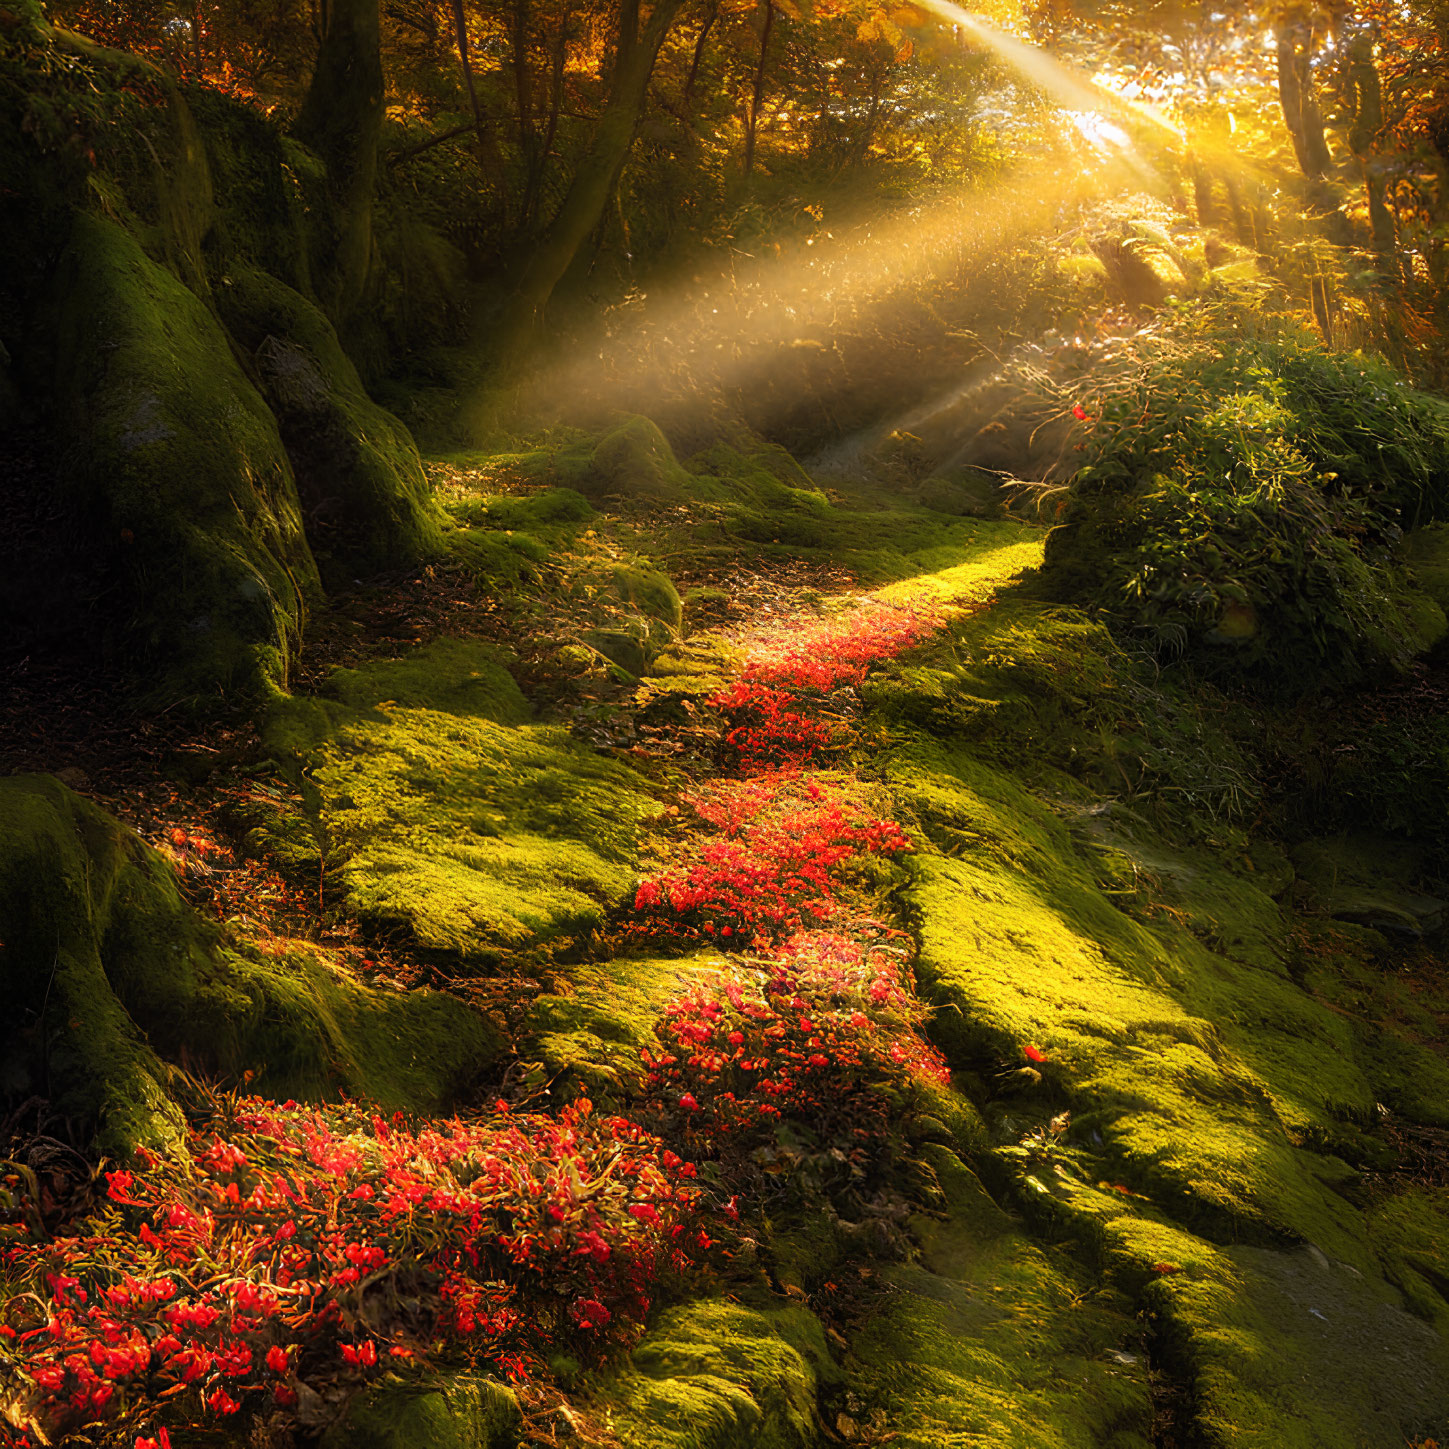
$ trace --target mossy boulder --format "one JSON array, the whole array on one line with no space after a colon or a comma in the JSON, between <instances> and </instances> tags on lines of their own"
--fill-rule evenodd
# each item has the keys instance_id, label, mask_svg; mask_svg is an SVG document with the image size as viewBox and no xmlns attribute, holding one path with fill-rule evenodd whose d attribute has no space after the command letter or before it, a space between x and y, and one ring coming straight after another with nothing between
<instances>
[{"instance_id":1,"label":"mossy boulder","mask_svg":"<svg viewBox=\"0 0 1449 1449\"><path fill-rule=\"evenodd\" d=\"M443 552L442 520L412 438L401 423L370 399L326 315L298 292L255 267L232 265L216 295L232 335L250 356L290 457L313 544L336 554L351 567L377 569L417 563Z\"/></svg>"},{"instance_id":2,"label":"mossy boulder","mask_svg":"<svg viewBox=\"0 0 1449 1449\"><path fill-rule=\"evenodd\" d=\"M654 804L641 778L578 744L560 727L534 723L515 683L486 646L463 641L442 641L403 658L333 675L326 698L279 703L266 734L276 758L306 780L320 833L327 843L328 868L352 910L378 930L403 930L417 945L477 962L496 962L506 950L555 949L592 931L630 897L638 877L638 823Z\"/></svg>"},{"instance_id":3,"label":"mossy boulder","mask_svg":"<svg viewBox=\"0 0 1449 1449\"><path fill-rule=\"evenodd\" d=\"M683 603L673 583L662 571L640 564L616 565L612 571L612 587L620 601L650 619L663 624L673 633L678 633L683 624Z\"/></svg>"},{"instance_id":4,"label":"mossy boulder","mask_svg":"<svg viewBox=\"0 0 1449 1449\"><path fill-rule=\"evenodd\" d=\"M190 86L184 96L201 139L212 180L216 209L206 242L214 273L221 273L216 299L223 304L235 267L257 267L310 296L308 232L311 217L325 206L321 162L284 134L277 119L236 98L202 86Z\"/></svg>"},{"instance_id":5,"label":"mossy boulder","mask_svg":"<svg viewBox=\"0 0 1449 1449\"><path fill-rule=\"evenodd\" d=\"M658 504L680 503L702 495L699 480L681 465L663 432L648 417L628 417L600 435L578 439L563 446L524 455L517 460L526 473L555 479L594 503L603 498L637 499Z\"/></svg>"},{"instance_id":6,"label":"mossy boulder","mask_svg":"<svg viewBox=\"0 0 1449 1449\"><path fill-rule=\"evenodd\" d=\"M761 1310L722 1300L705 1300L667 1309L634 1351L626 1367L597 1384L596 1403L623 1449L804 1449L821 1441L817 1402L821 1385L839 1379L819 1322L804 1309L795 1306Z\"/></svg>"},{"instance_id":7,"label":"mossy boulder","mask_svg":"<svg viewBox=\"0 0 1449 1449\"><path fill-rule=\"evenodd\" d=\"M97 1125L102 1149L119 1156L140 1145L165 1150L179 1139L183 1118L168 1093L170 1062L231 1077L251 1069L258 1090L280 1096L320 1098L346 1092L397 1109L439 1111L502 1051L499 1035L483 1018L453 999L432 993L369 992L304 943L249 945L199 917L181 897L172 866L114 818L48 776L21 776L0 782L0 973L7 1001L5 1050L10 1090L45 1088L60 1110Z\"/></svg>"},{"instance_id":8,"label":"mossy boulder","mask_svg":"<svg viewBox=\"0 0 1449 1449\"><path fill-rule=\"evenodd\" d=\"M494 1380L469 1375L415 1385L390 1376L351 1400L343 1417L323 1434L320 1449L512 1449L520 1440L521 1414L517 1398L509 1389Z\"/></svg>"},{"instance_id":9,"label":"mossy boulder","mask_svg":"<svg viewBox=\"0 0 1449 1449\"><path fill-rule=\"evenodd\" d=\"M936 512L958 517L987 517L999 511L998 496L1000 492L999 480L981 471L963 468L950 473L937 473L925 479L916 490L916 496L922 507Z\"/></svg>"},{"instance_id":10,"label":"mossy boulder","mask_svg":"<svg viewBox=\"0 0 1449 1449\"><path fill-rule=\"evenodd\" d=\"M641 1050L659 1045L654 1030L670 1000L725 965L718 957L699 956L677 960L643 959L580 964L569 969L567 981L559 981L552 992L537 997L529 1012L525 1028L551 1073L571 1073L590 1095L619 1093L639 1068Z\"/></svg>"},{"instance_id":11,"label":"mossy boulder","mask_svg":"<svg viewBox=\"0 0 1449 1449\"><path fill-rule=\"evenodd\" d=\"M235 361L227 336L206 306L116 223L97 215L80 215L56 277L56 399L74 445L65 481L122 579L126 629L140 653L158 669L157 695L196 696L224 689L260 691L283 683L298 643L307 601L319 588L290 462L271 413Z\"/></svg>"},{"instance_id":12,"label":"mossy boulder","mask_svg":"<svg viewBox=\"0 0 1449 1449\"><path fill-rule=\"evenodd\" d=\"M579 491L587 494L616 494L659 501L674 501L687 497L691 489L691 476L679 463L662 431L647 418L635 417L606 433L592 449L587 472L580 478Z\"/></svg>"}]
</instances>

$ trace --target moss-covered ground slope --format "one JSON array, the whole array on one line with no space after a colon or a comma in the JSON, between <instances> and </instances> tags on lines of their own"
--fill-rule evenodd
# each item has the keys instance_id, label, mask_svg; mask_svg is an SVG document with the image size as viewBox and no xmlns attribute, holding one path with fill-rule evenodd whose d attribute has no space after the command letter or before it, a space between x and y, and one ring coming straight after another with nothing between
<instances>
[{"instance_id":1,"label":"moss-covered ground slope","mask_svg":"<svg viewBox=\"0 0 1449 1449\"><path fill-rule=\"evenodd\" d=\"M1143 680L1098 627L1028 600L1003 601L918 662L887 668L867 690L889 742L878 760L923 833L902 899L920 935L920 987L937 1006L936 1030L961 1083L982 1105L995 1144L979 1169L1039 1226L1076 1237L1151 1317L1161 1368L1184 1376L1194 1429L1212 1444L1387 1445L1440 1429L1449 1410L1442 1261L1435 1247L1443 1199L1407 1183L1387 1123L1443 1125L1449 1068L1432 1028L1443 986L1409 1020L1393 1005L1404 948L1371 931L1288 910L1293 870L1271 843L1240 828L1251 775L1229 732L1186 723L1181 696ZM921 1376L922 1404L937 1391Z\"/></svg>"}]
</instances>

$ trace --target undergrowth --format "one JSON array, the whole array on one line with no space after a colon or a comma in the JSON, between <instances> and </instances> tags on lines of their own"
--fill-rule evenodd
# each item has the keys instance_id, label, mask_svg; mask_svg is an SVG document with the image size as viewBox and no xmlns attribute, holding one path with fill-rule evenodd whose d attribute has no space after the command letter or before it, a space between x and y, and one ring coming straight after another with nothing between
<instances>
[{"instance_id":1,"label":"undergrowth","mask_svg":"<svg viewBox=\"0 0 1449 1449\"><path fill-rule=\"evenodd\" d=\"M1277 327L1256 337L1214 330L1158 338L1093 379L1101 394L1078 403L1085 453L1047 551L1045 579L1056 598L1099 610L1126 641L1163 659L1188 658L1206 674L1254 678L1290 692L1403 667L1445 630L1442 609L1414 589L1398 548L1405 531L1438 519L1449 505L1449 403L1411 389L1387 366L1364 356L1327 352L1305 334Z\"/></svg>"}]
</instances>

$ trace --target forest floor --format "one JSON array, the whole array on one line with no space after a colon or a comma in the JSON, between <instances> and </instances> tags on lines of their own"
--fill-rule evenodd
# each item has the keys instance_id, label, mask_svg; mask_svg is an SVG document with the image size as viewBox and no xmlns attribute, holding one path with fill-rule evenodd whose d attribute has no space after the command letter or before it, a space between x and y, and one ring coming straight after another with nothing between
<instances>
[{"instance_id":1,"label":"forest floor","mask_svg":"<svg viewBox=\"0 0 1449 1449\"><path fill-rule=\"evenodd\" d=\"M268 960L314 959L377 998L452 996L493 1023L502 1046L451 1101L548 1114L586 1093L702 1165L713 1242L628 1356L592 1373L567 1351L515 1387L529 1440L662 1447L813 1444L1398 1445L1441 1433L1448 1414L1443 1199L1449 989L1431 939L1398 944L1382 923L1418 906L1358 855L1325 881L1314 857L1234 804L1250 773L1231 710L1144 675L1097 626L1032 597L1044 530L1022 520L959 518L782 486L765 472L733 514L682 492L648 508L604 494L590 506L514 461L434 463L458 529L450 561L335 595L313 625L291 697L254 725L118 713L106 683L32 677L11 705L5 767L50 772L122 817L158 851L197 910ZM377 1373L330 1385L357 1442L402 1443L424 1431L406 1391ZM38 1160L58 1222L96 1199L89 1163L56 1151ZM434 1397L460 1444L505 1443L518 1429L475 1411L459 1378ZM287 1074L262 1055L226 1086L285 1094ZM18 1158L37 1143L34 1102L11 1123ZM1350 871L1369 908L1331 899ZM750 1035L780 1004L779 1028L772 1042ZM358 1090L339 1063L329 1090ZM382 1073L376 1095L409 1101Z\"/></svg>"}]
</instances>

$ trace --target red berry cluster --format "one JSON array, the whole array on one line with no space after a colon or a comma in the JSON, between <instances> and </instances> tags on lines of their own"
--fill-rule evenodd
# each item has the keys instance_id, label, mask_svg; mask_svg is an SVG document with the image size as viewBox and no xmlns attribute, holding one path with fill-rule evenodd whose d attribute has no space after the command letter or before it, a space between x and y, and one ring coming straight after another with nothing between
<instances>
[{"instance_id":1,"label":"red berry cluster","mask_svg":"<svg viewBox=\"0 0 1449 1449\"><path fill-rule=\"evenodd\" d=\"M138 1449L168 1443L160 1413L177 1423L229 1418L244 1407L288 1409L337 1380L363 1380L443 1351L520 1376L555 1347L596 1359L636 1337L660 1284L683 1273L710 1240L701 1227L695 1168L635 1124L576 1102L556 1120L501 1111L481 1121L451 1120L414 1129L352 1108L314 1109L242 1098L209 1132L195 1134L181 1161L142 1154L137 1170L108 1173L109 1204L83 1235L42 1239L22 1215L0 1229L0 1264L12 1289L0 1328L0 1368L22 1391L23 1414L9 1414L11 1443L42 1443L99 1426L136 1433Z\"/></svg>"}]
</instances>

